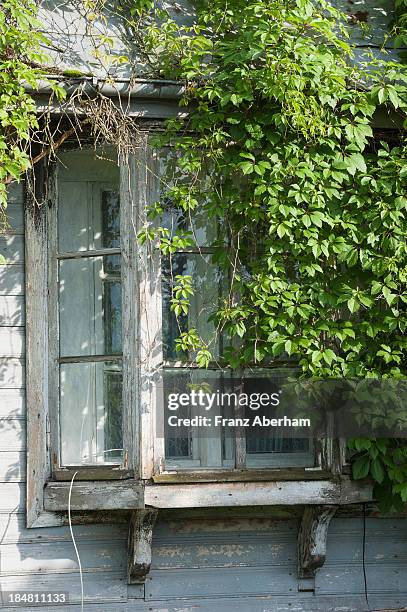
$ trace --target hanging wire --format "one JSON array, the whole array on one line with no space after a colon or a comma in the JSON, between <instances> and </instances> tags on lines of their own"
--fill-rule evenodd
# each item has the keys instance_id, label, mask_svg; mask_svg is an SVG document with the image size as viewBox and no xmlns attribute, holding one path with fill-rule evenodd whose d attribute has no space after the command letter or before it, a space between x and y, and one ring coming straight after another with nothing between
<instances>
[{"instance_id":1,"label":"hanging wire","mask_svg":"<svg viewBox=\"0 0 407 612\"><path fill-rule=\"evenodd\" d=\"M73 475L70 484L68 500L68 516L69 526L71 537L75 551L78 563L80 577L81 589L81 612L85 611L84 610L84 597L83 576L82 567L80 558L73 531L71 517L71 497L74 480L79 471L76 471Z\"/></svg>"},{"instance_id":2,"label":"hanging wire","mask_svg":"<svg viewBox=\"0 0 407 612\"><path fill-rule=\"evenodd\" d=\"M363 529L362 552L362 562L363 570L364 584L364 588L365 598L368 610L370 610L370 606L368 596L367 578L366 571L365 559L366 539L366 502L363 502Z\"/></svg>"}]
</instances>

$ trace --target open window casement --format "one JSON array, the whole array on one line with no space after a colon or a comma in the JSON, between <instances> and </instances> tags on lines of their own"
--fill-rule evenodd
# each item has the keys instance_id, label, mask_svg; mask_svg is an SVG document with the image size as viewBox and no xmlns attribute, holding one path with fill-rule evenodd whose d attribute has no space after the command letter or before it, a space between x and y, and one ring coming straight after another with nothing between
<instances>
[{"instance_id":1,"label":"open window casement","mask_svg":"<svg viewBox=\"0 0 407 612\"><path fill-rule=\"evenodd\" d=\"M112 150L95 155L93 150L65 151L49 173L47 190L40 206L28 203L26 216L27 300L28 491L29 523L35 524L44 507L44 484L49 497L45 504L48 509L64 508L66 501L54 501L72 477L89 483L119 480L125 502L117 495L117 508L138 503L144 483L175 476L178 481L200 479L204 471L206 480L246 480L320 478L341 470L343 452L337 443L259 436L249 431L218 428L216 435L206 436L195 427L180 427L175 435L162 421L165 396L179 385L198 387L204 383L228 390L233 374L230 369L216 364L207 369L192 367L191 356L175 351L175 341L180 332L193 326L211 347L212 352L221 363L223 340L208 317L216 309L228 285L212 260L212 243L218 229L198 215L187 220L173 210L167 222L193 229L198 246L163 256L154 243L138 244L136 235L146 222L146 206L160 199L162 159L148 148L148 136L143 134L137 153L121 164ZM174 275L191 275L195 291L188 314L176 320L170 306ZM85 487L83 498L96 507L110 507L106 491L93 488L92 503ZM226 417L243 416L232 406L221 406L218 413ZM188 408L183 408L178 416L188 416Z\"/></svg>"}]
</instances>

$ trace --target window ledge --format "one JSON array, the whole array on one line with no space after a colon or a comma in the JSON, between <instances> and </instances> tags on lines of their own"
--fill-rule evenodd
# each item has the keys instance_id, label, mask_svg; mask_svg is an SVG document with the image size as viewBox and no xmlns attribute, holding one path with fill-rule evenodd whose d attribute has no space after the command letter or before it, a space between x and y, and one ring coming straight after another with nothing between
<instances>
[{"instance_id":1,"label":"window ledge","mask_svg":"<svg viewBox=\"0 0 407 612\"><path fill-rule=\"evenodd\" d=\"M291 481L231 482L172 484L152 484L131 480L117 482L95 481L75 482L72 489L71 510L75 511L96 510L133 510L149 506L157 509L210 507L325 504L342 505L372 501L372 485L366 482L355 482L346 477L327 480ZM49 511L67 511L70 482L50 482L44 488L44 510Z\"/></svg>"},{"instance_id":2,"label":"window ledge","mask_svg":"<svg viewBox=\"0 0 407 612\"><path fill-rule=\"evenodd\" d=\"M260 468L255 469L251 468L245 469L201 469L197 470L169 469L152 477L155 484L164 484L196 483L209 482L244 482L273 481L298 481L321 480L328 480L332 479L332 472L318 468L302 468L295 467L291 468Z\"/></svg>"},{"instance_id":3,"label":"window ledge","mask_svg":"<svg viewBox=\"0 0 407 612\"><path fill-rule=\"evenodd\" d=\"M144 508L144 487L142 483L132 480L126 480L124 481L75 481L72 487L71 506L71 511L118 510L124 510ZM50 482L45 485L44 494L44 509L47 511L64 511L68 509L68 499L71 482Z\"/></svg>"},{"instance_id":4,"label":"window ledge","mask_svg":"<svg viewBox=\"0 0 407 612\"><path fill-rule=\"evenodd\" d=\"M287 505L328 504L339 505L372 501L372 488L370 484L354 482L347 478L333 480L252 482L238 482L161 485L157 484L146 486L144 496L145 504L157 508L180 508L269 505Z\"/></svg>"}]
</instances>

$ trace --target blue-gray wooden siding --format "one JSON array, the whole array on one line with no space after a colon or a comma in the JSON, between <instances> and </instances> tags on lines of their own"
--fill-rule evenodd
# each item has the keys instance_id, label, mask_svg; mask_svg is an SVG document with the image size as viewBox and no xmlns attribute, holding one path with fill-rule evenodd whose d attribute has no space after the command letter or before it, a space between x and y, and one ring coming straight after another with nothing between
<instances>
[{"instance_id":1,"label":"blue-gray wooden siding","mask_svg":"<svg viewBox=\"0 0 407 612\"><path fill-rule=\"evenodd\" d=\"M99 524L74 527L83 566L86 610L111 612L137 610L157 612L184 612L195 610L209 612L241 610L245 612L288 611L326 612L335 610L345 612L366 610L362 561L362 518L337 518L332 521L329 533L327 562L317 575L315 593L299 593L296 575L296 553L297 519L281 520L261 518L184 518L177 520L175 510L174 519L160 520L154 533L152 569L145 586L128 586L126 579L126 550L127 528L125 523L113 525ZM6 257L8 264L0 266L0 590L65 590L70 592L71 603L65 610L79 610L80 584L77 563L68 528L25 529L25 460L24 331L23 193L21 186L12 186L9 199L10 231L0 238L0 253ZM407 606L407 519L369 519L367 520L365 559L370 609Z\"/></svg>"}]
</instances>

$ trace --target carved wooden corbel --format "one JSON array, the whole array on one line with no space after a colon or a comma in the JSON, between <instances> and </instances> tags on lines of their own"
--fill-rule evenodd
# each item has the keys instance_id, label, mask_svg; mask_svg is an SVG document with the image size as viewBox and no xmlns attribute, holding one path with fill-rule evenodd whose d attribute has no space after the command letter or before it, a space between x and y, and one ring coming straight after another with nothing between
<instances>
[{"instance_id":1,"label":"carved wooden corbel","mask_svg":"<svg viewBox=\"0 0 407 612\"><path fill-rule=\"evenodd\" d=\"M128 545L128 584L144 583L151 566L151 552L153 529L157 518L158 510L149 508L132 511L129 524Z\"/></svg>"},{"instance_id":2,"label":"carved wooden corbel","mask_svg":"<svg viewBox=\"0 0 407 612\"><path fill-rule=\"evenodd\" d=\"M298 576L300 580L300 590L313 590L316 570L323 566L326 558L326 553L327 535L330 522L336 511L339 506L333 505L312 505L305 507L298 535Z\"/></svg>"}]
</instances>

